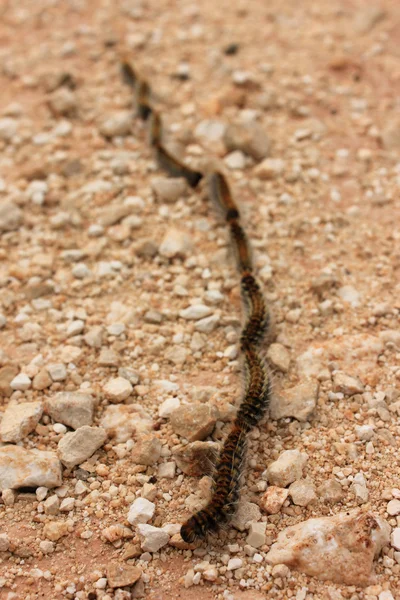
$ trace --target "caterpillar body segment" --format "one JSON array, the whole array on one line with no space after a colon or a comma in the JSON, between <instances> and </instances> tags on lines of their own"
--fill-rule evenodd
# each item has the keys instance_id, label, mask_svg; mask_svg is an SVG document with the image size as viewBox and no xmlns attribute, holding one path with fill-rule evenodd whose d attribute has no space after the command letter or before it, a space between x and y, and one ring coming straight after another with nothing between
<instances>
[{"instance_id":1,"label":"caterpillar body segment","mask_svg":"<svg viewBox=\"0 0 400 600\"><path fill-rule=\"evenodd\" d=\"M161 144L162 138L162 120L160 115L158 111L153 110L151 114L150 120L149 131L149 137L150 145L154 147Z\"/></svg>"},{"instance_id":2,"label":"caterpillar body segment","mask_svg":"<svg viewBox=\"0 0 400 600\"><path fill-rule=\"evenodd\" d=\"M137 111L140 118L145 121L148 119L152 112L152 108L150 102L151 88L146 80L138 79L135 86L136 96L136 101Z\"/></svg>"},{"instance_id":3,"label":"caterpillar body segment","mask_svg":"<svg viewBox=\"0 0 400 600\"><path fill-rule=\"evenodd\" d=\"M268 330L270 322L270 316L263 296L259 284L254 276L251 272L247 271L242 274L241 283L241 292L248 309L248 316L241 334L240 343L242 351L246 348L259 346L266 334Z\"/></svg>"},{"instance_id":4,"label":"caterpillar body segment","mask_svg":"<svg viewBox=\"0 0 400 600\"><path fill-rule=\"evenodd\" d=\"M267 368L261 355L258 351L252 348L248 348L244 350L245 358L246 380L246 389L244 397L240 405L236 416L236 420L242 428L247 428L250 430L257 425L262 420L269 405L271 389L269 374Z\"/></svg>"},{"instance_id":5,"label":"caterpillar body segment","mask_svg":"<svg viewBox=\"0 0 400 600\"><path fill-rule=\"evenodd\" d=\"M229 225L232 243L236 257L239 272L249 272L253 270L252 255L247 236L243 228L237 220L230 220Z\"/></svg>"},{"instance_id":6,"label":"caterpillar body segment","mask_svg":"<svg viewBox=\"0 0 400 600\"><path fill-rule=\"evenodd\" d=\"M203 176L201 173L190 168L185 165L176 158L171 155L159 141L153 143L154 148L157 161L160 167L164 169L167 173L173 177L183 177L193 189L196 187Z\"/></svg>"},{"instance_id":7,"label":"caterpillar body segment","mask_svg":"<svg viewBox=\"0 0 400 600\"><path fill-rule=\"evenodd\" d=\"M200 172L192 169L181 162L167 151L162 142L162 125L161 118L158 112L154 110L151 104L151 88L147 81L138 77L132 65L127 61L123 61L121 67L123 79L135 92L135 100L139 117L145 121L150 120L150 131L149 136L151 145L154 149L157 162L168 174L174 177L183 177L193 189L196 187L204 175Z\"/></svg>"},{"instance_id":8,"label":"caterpillar body segment","mask_svg":"<svg viewBox=\"0 0 400 600\"><path fill-rule=\"evenodd\" d=\"M181 536L185 542L191 543L199 539L204 539L209 533L218 531L229 519L234 514L239 496L241 475L246 451L246 433L240 426L233 426L224 443L214 475L214 487L211 499L205 508L197 512L184 523L181 528Z\"/></svg>"},{"instance_id":9,"label":"caterpillar body segment","mask_svg":"<svg viewBox=\"0 0 400 600\"><path fill-rule=\"evenodd\" d=\"M128 85L129 85L134 91L138 80L138 76L130 62L126 60L122 60L121 65L121 73L123 81Z\"/></svg>"},{"instance_id":10,"label":"caterpillar body segment","mask_svg":"<svg viewBox=\"0 0 400 600\"><path fill-rule=\"evenodd\" d=\"M213 172L209 178L209 191L210 197L217 207L219 207L223 212L225 220L229 223L240 218L240 213L234 201L227 181L224 175L219 172Z\"/></svg>"}]
</instances>

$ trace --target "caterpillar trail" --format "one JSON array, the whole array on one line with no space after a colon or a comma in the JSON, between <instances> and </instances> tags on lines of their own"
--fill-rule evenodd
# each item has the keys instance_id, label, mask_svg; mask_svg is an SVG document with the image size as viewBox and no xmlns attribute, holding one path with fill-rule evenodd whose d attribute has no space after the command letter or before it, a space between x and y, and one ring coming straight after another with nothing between
<instances>
[{"instance_id":1,"label":"caterpillar trail","mask_svg":"<svg viewBox=\"0 0 400 600\"><path fill-rule=\"evenodd\" d=\"M240 338L240 349L244 360L246 381L244 393L230 431L226 438L213 471L213 487L211 497L207 505L188 519L181 527L181 536L185 542L191 543L198 539L204 539L210 533L217 532L230 521L235 512L239 498L247 445L247 435L262 419L269 404L271 389L271 382L269 373L259 349L261 344L269 329L270 317L260 285L253 273L253 263L250 245L245 231L241 223L240 212L235 202L225 176L219 172L212 172L209 177L208 187L210 199L220 210L229 229L232 248L234 252L240 277L241 293L247 317ZM121 71L124 82L134 90L138 115L141 119L149 121L149 139L160 167L173 177L184 177L191 187L195 188L203 177L201 172L191 169L169 153L162 141L163 133L161 116L151 105L151 89L147 82L139 77L129 61L122 60Z\"/></svg>"}]
</instances>

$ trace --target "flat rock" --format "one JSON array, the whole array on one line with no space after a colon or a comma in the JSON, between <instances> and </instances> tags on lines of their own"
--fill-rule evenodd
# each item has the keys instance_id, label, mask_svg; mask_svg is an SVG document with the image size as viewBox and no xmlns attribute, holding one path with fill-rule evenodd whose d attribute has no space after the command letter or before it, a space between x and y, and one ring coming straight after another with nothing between
<instances>
[{"instance_id":1,"label":"flat rock","mask_svg":"<svg viewBox=\"0 0 400 600\"><path fill-rule=\"evenodd\" d=\"M226 129L223 138L224 144L229 152L239 150L257 160L261 160L267 157L269 153L271 145L269 137L259 124L249 122L245 124L229 124Z\"/></svg>"},{"instance_id":2,"label":"flat rock","mask_svg":"<svg viewBox=\"0 0 400 600\"><path fill-rule=\"evenodd\" d=\"M185 196L187 190L187 186L186 181L182 178L157 177L152 179L151 186L157 198L163 202L172 203Z\"/></svg>"},{"instance_id":3,"label":"flat rock","mask_svg":"<svg viewBox=\"0 0 400 600\"><path fill-rule=\"evenodd\" d=\"M152 466L157 462L161 455L162 444L156 436L150 434L148 435L141 436L139 440L134 447L132 451L131 458L134 463L143 465Z\"/></svg>"},{"instance_id":4,"label":"flat rock","mask_svg":"<svg viewBox=\"0 0 400 600\"><path fill-rule=\"evenodd\" d=\"M12 445L8 445L0 448L0 490L9 489L18 489L24 487L38 487L43 486L48 488L52 488L60 486L62 481L61 467L60 462L57 456L54 452L48 452L37 450L31 450L18 446Z\"/></svg>"},{"instance_id":5,"label":"flat rock","mask_svg":"<svg viewBox=\"0 0 400 600\"><path fill-rule=\"evenodd\" d=\"M208 441L195 441L184 446L173 453L174 458L177 465L185 474L196 477L200 477L204 475L209 475L213 468L219 449L219 443Z\"/></svg>"},{"instance_id":6,"label":"flat rock","mask_svg":"<svg viewBox=\"0 0 400 600\"><path fill-rule=\"evenodd\" d=\"M317 342L309 346L309 348L297 358L297 367L298 373L301 378L316 378L323 369L331 362L339 362L341 370L351 372L353 376L361 378L364 384L376 385L379 381L376 370L377 357L382 353L386 339L383 334L386 332L380 332L380 337L362 333L351 335L345 335L322 342ZM400 345L400 332L397 332L399 341Z\"/></svg>"},{"instance_id":7,"label":"flat rock","mask_svg":"<svg viewBox=\"0 0 400 600\"><path fill-rule=\"evenodd\" d=\"M120 357L113 349L109 348L103 348L100 353L98 358L98 362L99 366L110 367L118 367L120 363Z\"/></svg>"},{"instance_id":8,"label":"flat rock","mask_svg":"<svg viewBox=\"0 0 400 600\"><path fill-rule=\"evenodd\" d=\"M343 499L344 495L343 489L340 483L334 479L329 479L325 481L318 487L317 492L320 499L325 502L333 504L340 502Z\"/></svg>"},{"instance_id":9,"label":"flat rock","mask_svg":"<svg viewBox=\"0 0 400 600\"><path fill-rule=\"evenodd\" d=\"M137 529L139 535L141 539L141 547L143 551L156 552L164 546L169 542L170 536L165 530L146 524L138 524Z\"/></svg>"},{"instance_id":10,"label":"flat rock","mask_svg":"<svg viewBox=\"0 0 400 600\"><path fill-rule=\"evenodd\" d=\"M370 513L362 513L356 510L349 513L340 513L332 517L328 517L311 519L285 529L281 532L266 557L267 562L274 565L279 564L285 564L290 568L318 578L322 580L328 580L340 584L365 586L374 582L373 560L389 541L390 527L384 520Z\"/></svg>"},{"instance_id":11,"label":"flat rock","mask_svg":"<svg viewBox=\"0 0 400 600\"><path fill-rule=\"evenodd\" d=\"M131 565L123 564L112 564L107 567L106 573L108 585L112 588L121 588L127 586L131 586L137 582L142 575L142 571L137 567Z\"/></svg>"},{"instance_id":12,"label":"flat rock","mask_svg":"<svg viewBox=\"0 0 400 600\"><path fill-rule=\"evenodd\" d=\"M182 365L186 362L189 352L186 348L178 345L172 345L166 349L164 355L165 359L171 362L176 365Z\"/></svg>"},{"instance_id":13,"label":"flat rock","mask_svg":"<svg viewBox=\"0 0 400 600\"><path fill-rule=\"evenodd\" d=\"M171 228L166 231L159 247L159 253L160 255L170 259L178 257L185 257L191 253L193 247L190 236L182 230L175 228Z\"/></svg>"},{"instance_id":14,"label":"flat rock","mask_svg":"<svg viewBox=\"0 0 400 600\"><path fill-rule=\"evenodd\" d=\"M279 177L283 174L286 165L284 160L277 158L266 158L260 163L256 166L254 170L254 174L260 179L265 180L275 179Z\"/></svg>"},{"instance_id":15,"label":"flat rock","mask_svg":"<svg viewBox=\"0 0 400 600\"><path fill-rule=\"evenodd\" d=\"M118 403L124 401L131 395L133 388L130 382L126 379L122 377L118 377L112 379L107 382L103 388L104 392L106 396L110 401L114 403Z\"/></svg>"},{"instance_id":16,"label":"flat rock","mask_svg":"<svg viewBox=\"0 0 400 600\"><path fill-rule=\"evenodd\" d=\"M333 390L336 392L341 392L347 396L350 396L356 394L361 393L365 390L363 383L356 377L354 377L342 372L338 372L334 374L333 384L334 382Z\"/></svg>"},{"instance_id":17,"label":"flat rock","mask_svg":"<svg viewBox=\"0 0 400 600\"><path fill-rule=\"evenodd\" d=\"M267 522L250 522L249 533L246 539L246 543L254 548L258 548L264 545L266 541L266 534L265 536Z\"/></svg>"},{"instance_id":18,"label":"flat rock","mask_svg":"<svg viewBox=\"0 0 400 600\"><path fill-rule=\"evenodd\" d=\"M146 523L153 518L155 510L155 504L145 498L137 498L130 506L127 518L128 522L133 525L136 525L140 523Z\"/></svg>"},{"instance_id":19,"label":"flat rock","mask_svg":"<svg viewBox=\"0 0 400 600\"><path fill-rule=\"evenodd\" d=\"M267 358L272 367L276 368L280 371L285 373L289 370L290 362L290 354L286 347L281 344L277 343L272 343L269 347L267 353Z\"/></svg>"},{"instance_id":20,"label":"flat rock","mask_svg":"<svg viewBox=\"0 0 400 600\"><path fill-rule=\"evenodd\" d=\"M279 513L289 494L289 490L287 489L274 486L270 486L260 500L260 507L268 514L275 514Z\"/></svg>"},{"instance_id":21,"label":"flat rock","mask_svg":"<svg viewBox=\"0 0 400 600\"><path fill-rule=\"evenodd\" d=\"M110 526L106 528L102 531L102 535L105 539L111 543L118 541L116 540L129 539L135 536L131 529L121 524L116 524Z\"/></svg>"},{"instance_id":22,"label":"flat rock","mask_svg":"<svg viewBox=\"0 0 400 600\"><path fill-rule=\"evenodd\" d=\"M291 497L294 504L298 506L304 506L304 507L313 502L317 499L317 497L314 484L310 481L305 479L301 479L294 482L290 485L289 490L289 494Z\"/></svg>"},{"instance_id":23,"label":"flat rock","mask_svg":"<svg viewBox=\"0 0 400 600\"><path fill-rule=\"evenodd\" d=\"M20 441L32 431L34 430L42 415L43 409L42 402L26 402L19 404L14 402L10 402L5 411L0 426L0 437L3 442L9 442L16 443Z\"/></svg>"},{"instance_id":24,"label":"flat rock","mask_svg":"<svg viewBox=\"0 0 400 600\"><path fill-rule=\"evenodd\" d=\"M92 425L95 405L95 399L89 394L77 392L59 392L53 398L48 398L45 402L45 412L50 415L55 422L64 424L74 429L78 429L79 427Z\"/></svg>"},{"instance_id":25,"label":"flat rock","mask_svg":"<svg viewBox=\"0 0 400 600\"><path fill-rule=\"evenodd\" d=\"M305 382L294 387L283 391L277 394L273 394L270 403L270 414L272 419L276 420L287 417L293 417L300 421L307 421L315 409L317 402L319 390L319 384L312 382Z\"/></svg>"},{"instance_id":26,"label":"flat rock","mask_svg":"<svg viewBox=\"0 0 400 600\"><path fill-rule=\"evenodd\" d=\"M175 433L185 438L191 442L202 440L212 433L218 416L218 410L213 406L201 404L180 405L170 416L170 423L172 428Z\"/></svg>"},{"instance_id":27,"label":"flat rock","mask_svg":"<svg viewBox=\"0 0 400 600\"><path fill-rule=\"evenodd\" d=\"M11 388L14 390L24 391L28 390L31 386L31 379L24 373L18 373L13 379L10 384Z\"/></svg>"},{"instance_id":28,"label":"flat rock","mask_svg":"<svg viewBox=\"0 0 400 600\"><path fill-rule=\"evenodd\" d=\"M308 459L308 455L297 450L286 450L279 456L277 460L270 464L267 470L268 483L282 488L299 479L302 477L303 469Z\"/></svg>"},{"instance_id":29,"label":"flat rock","mask_svg":"<svg viewBox=\"0 0 400 600\"><path fill-rule=\"evenodd\" d=\"M51 521L46 523L43 529L43 533L46 538L52 541L57 541L68 534L68 526L67 522L63 521Z\"/></svg>"},{"instance_id":30,"label":"flat rock","mask_svg":"<svg viewBox=\"0 0 400 600\"><path fill-rule=\"evenodd\" d=\"M34 390L38 390L40 391L49 387L52 385L53 381L48 372L46 368L42 368L35 376L32 383L32 387Z\"/></svg>"},{"instance_id":31,"label":"flat rock","mask_svg":"<svg viewBox=\"0 0 400 600\"><path fill-rule=\"evenodd\" d=\"M130 206L125 204L116 205L105 208L102 212L99 221L102 226L107 227L114 225L118 223L127 216L131 214L132 210ZM100 327L99 325L95 327Z\"/></svg>"},{"instance_id":32,"label":"flat rock","mask_svg":"<svg viewBox=\"0 0 400 600\"><path fill-rule=\"evenodd\" d=\"M86 344L90 347L95 348L101 348L102 344L103 332L103 326L93 326L84 336L84 340Z\"/></svg>"},{"instance_id":33,"label":"flat rock","mask_svg":"<svg viewBox=\"0 0 400 600\"><path fill-rule=\"evenodd\" d=\"M233 527L242 532L249 528L251 523L259 521L261 518L261 512L259 508L256 504L250 502L244 501L240 501L236 512L232 519L231 523Z\"/></svg>"},{"instance_id":34,"label":"flat rock","mask_svg":"<svg viewBox=\"0 0 400 600\"><path fill-rule=\"evenodd\" d=\"M207 120L203 120L196 126L195 133L196 138L200 139L204 139L210 142L215 142L219 141L223 138L226 127L223 122L215 119L211 119Z\"/></svg>"},{"instance_id":35,"label":"flat rock","mask_svg":"<svg viewBox=\"0 0 400 600\"><path fill-rule=\"evenodd\" d=\"M74 432L68 433L63 436L59 442L58 447L58 454L61 461L68 469L80 464L90 457L96 450L102 446L107 438L107 433L102 427L96 427L82 426Z\"/></svg>"},{"instance_id":36,"label":"flat rock","mask_svg":"<svg viewBox=\"0 0 400 600\"><path fill-rule=\"evenodd\" d=\"M179 314L180 317L186 320L198 320L213 314L214 310L210 307L206 305L200 304L194 304L180 311Z\"/></svg>"},{"instance_id":37,"label":"flat rock","mask_svg":"<svg viewBox=\"0 0 400 600\"><path fill-rule=\"evenodd\" d=\"M108 437L116 443L122 443L134 437L138 433L142 434L151 432L153 422L150 416L140 405L136 404L128 405L121 404L117 405L112 405L107 407L104 412L100 424L106 430Z\"/></svg>"},{"instance_id":38,"label":"flat rock","mask_svg":"<svg viewBox=\"0 0 400 600\"><path fill-rule=\"evenodd\" d=\"M11 382L18 373L18 368L14 366L10 365L6 365L0 369L0 395L7 397L11 396L13 390L11 387Z\"/></svg>"},{"instance_id":39,"label":"flat rock","mask_svg":"<svg viewBox=\"0 0 400 600\"><path fill-rule=\"evenodd\" d=\"M105 119L100 126L99 129L102 135L106 137L122 136L126 136L131 132L133 121L133 117L131 111L120 111L116 112Z\"/></svg>"}]
</instances>

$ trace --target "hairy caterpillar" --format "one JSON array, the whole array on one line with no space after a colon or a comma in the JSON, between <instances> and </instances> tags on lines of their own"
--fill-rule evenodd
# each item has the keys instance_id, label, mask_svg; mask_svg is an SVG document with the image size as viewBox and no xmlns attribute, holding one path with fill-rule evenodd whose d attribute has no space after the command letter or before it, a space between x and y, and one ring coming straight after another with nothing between
<instances>
[{"instance_id":1,"label":"hairy caterpillar","mask_svg":"<svg viewBox=\"0 0 400 600\"><path fill-rule=\"evenodd\" d=\"M230 520L235 511L239 497L241 480L246 452L248 432L262 419L269 402L271 386L268 372L258 348L269 327L269 315L260 286L253 274L253 265L250 246L246 233L240 222L240 212L234 200L225 176L219 172L213 172L209 178L209 197L222 210L224 218L229 228L232 247L236 255L237 264L241 279L241 290L244 304L247 309L247 318L241 334L240 348L244 358L246 374L246 383L244 395L231 429L225 440L213 473L214 484L211 499L205 507L190 517L181 527L181 535L183 540L189 543L206 537L208 533L217 531ZM186 166L168 152L162 142L162 121L159 113L152 108L150 101L151 90L146 81L139 78L129 61L123 61L121 67L123 79L135 92L139 116L144 120L149 120L149 135L150 143L154 150L158 164L173 177L184 177L191 187L195 188L204 175Z\"/></svg>"},{"instance_id":2,"label":"hairy caterpillar","mask_svg":"<svg viewBox=\"0 0 400 600\"><path fill-rule=\"evenodd\" d=\"M252 270L252 258L249 244L246 233L240 223L240 212L234 201L228 184L223 174L219 172L213 172L209 178L209 195L214 204L221 210L230 230L231 240L238 266L240 272Z\"/></svg>"},{"instance_id":3,"label":"hairy caterpillar","mask_svg":"<svg viewBox=\"0 0 400 600\"><path fill-rule=\"evenodd\" d=\"M190 517L181 527L181 536L186 542L191 543L199 538L203 538L210 532L216 532L234 514L239 495L240 481L243 463L246 451L246 432L238 425L234 424L224 443L214 475L214 487L212 496L207 506Z\"/></svg>"},{"instance_id":4,"label":"hairy caterpillar","mask_svg":"<svg viewBox=\"0 0 400 600\"><path fill-rule=\"evenodd\" d=\"M152 108L150 101L151 93L151 89L147 81L138 77L129 61L123 60L121 70L123 79L135 92L137 110L140 118L146 121L150 118L150 144L154 149L157 163L173 177L183 177L193 189L196 187L204 175L200 172L192 169L181 162L169 152L164 146L162 142L162 122L159 113Z\"/></svg>"}]
</instances>

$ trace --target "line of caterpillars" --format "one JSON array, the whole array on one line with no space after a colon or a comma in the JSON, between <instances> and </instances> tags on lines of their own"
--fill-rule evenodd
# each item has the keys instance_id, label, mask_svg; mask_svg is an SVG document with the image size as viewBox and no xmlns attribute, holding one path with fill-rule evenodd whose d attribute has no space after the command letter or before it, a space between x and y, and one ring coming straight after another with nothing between
<instances>
[{"instance_id":1,"label":"line of caterpillars","mask_svg":"<svg viewBox=\"0 0 400 600\"><path fill-rule=\"evenodd\" d=\"M268 331L270 322L269 313L259 284L253 273L253 264L249 242L241 223L239 210L233 198L225 176L216 170L208 175L208 186L210 199L219 207L230 230L232 246L234 250L241 279L241 291L247 317L240 339L240 349L243 356L246 374L244 395L229 433L225 440L214 469L212 495L207 505L188 519L181 527L181 536L185 542L191 543L198 539L203 539L211 532L216 532L229 521L234 514L239 499L240 485L246 451L248 432L257 425L264 415L269 403L271 389L268 371L259 350L261 342ZM194 189L203 177L203 174L190 168L174 157L166 150L162 142L162 123L160 115L151 105L151 92L149 84L137 75L129 60L121 59L121 71L124 81L133 89L138 114L141 119L150 121L150 143L155 152L156 159L160 167L173 177L183 177Z\"/></svg>"}]
</instances>

